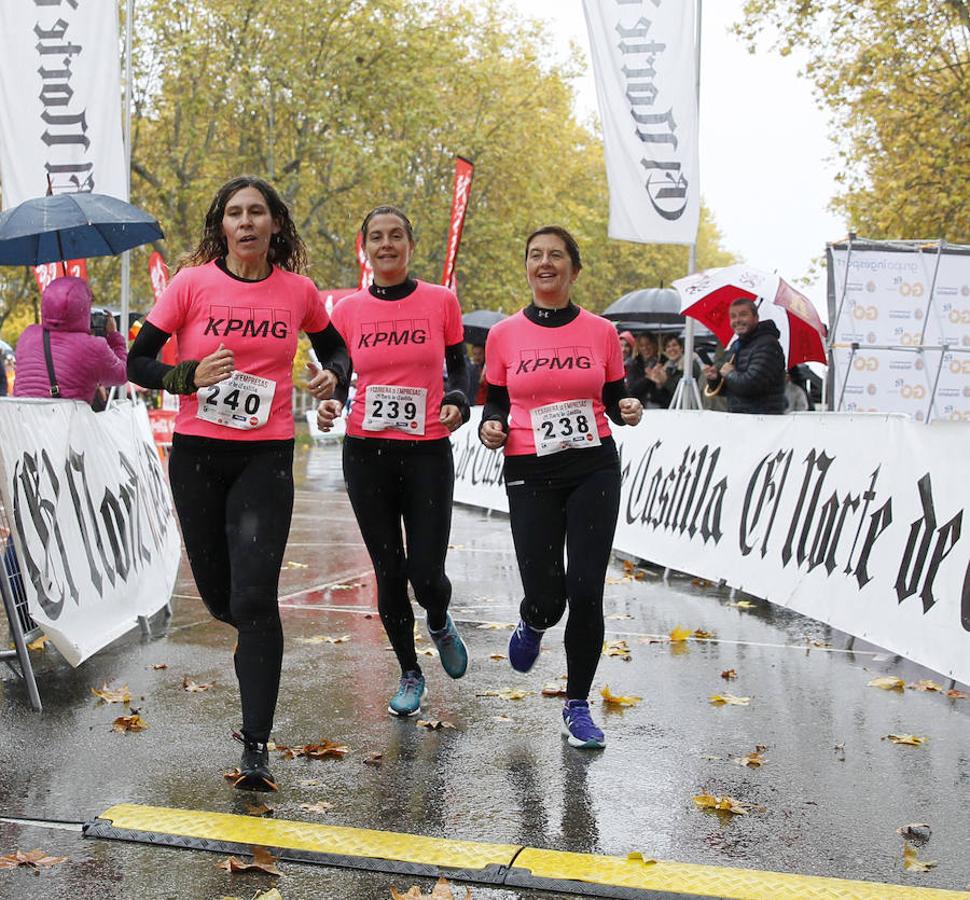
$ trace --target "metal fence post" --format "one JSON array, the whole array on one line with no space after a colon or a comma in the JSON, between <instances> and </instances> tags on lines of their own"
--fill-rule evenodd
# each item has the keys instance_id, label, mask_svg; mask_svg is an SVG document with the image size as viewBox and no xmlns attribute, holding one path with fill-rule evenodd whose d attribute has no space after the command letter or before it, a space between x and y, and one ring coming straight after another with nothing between
<instances>
[{"instance_id":1,"label":"metal fence post","mask_svg":"<svg viewBox=\"0 0 970 900\"><path fill-rule=\"evenodd\" d=\"M5 561L0 580L0 591L15 646L14 650L5 649L0 651L0 659L11 663L13 659L18 659L20 666L20 675L24 681L32 708L38 712L42 712L42 704L27 647L24 633L14 597Z\"/></svg>"}]
</instances>

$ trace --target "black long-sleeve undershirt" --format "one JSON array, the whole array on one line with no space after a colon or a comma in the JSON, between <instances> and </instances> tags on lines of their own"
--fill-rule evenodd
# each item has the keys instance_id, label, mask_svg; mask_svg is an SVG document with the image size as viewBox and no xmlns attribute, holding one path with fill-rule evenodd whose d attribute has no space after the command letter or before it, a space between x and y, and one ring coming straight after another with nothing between
<instances>
[{"instance_id":1,"label":"black long-sleeve undershirt","mask_svg":"<svg viewBox=\"0 0 970 900\"><path fill-rule=\"evenodd\" d=\"M128 353L128 377L133 382L147 388L161 389L163 378L173 367L158 360L157 355L171 335L146 321L139 332ZM345 386L349 380L350 366L349 355L343 340L336 328L331 323L322 331L306 333L323 368L331 371L336 375L340 385Z\"/></svg>"}]
</instances>

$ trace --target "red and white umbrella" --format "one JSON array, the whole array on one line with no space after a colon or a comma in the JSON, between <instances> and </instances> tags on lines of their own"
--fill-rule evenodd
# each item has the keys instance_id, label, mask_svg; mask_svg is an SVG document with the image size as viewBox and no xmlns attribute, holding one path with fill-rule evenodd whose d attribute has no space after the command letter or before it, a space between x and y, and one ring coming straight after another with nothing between
<instances>
[{"instance_id":1,"label":"red and white umbrella","mask_svg":"<svg viewBox=\"0 0 970 900\"><path fill-rule=\"evenodd\" d=\"M812 302L778 275L740 264L721 268L706 270L674 281L672 285L681 296L681 312L703 323L727 346L734 336L729 319L729 309L732 302L740 298L750 299L758 305L760 320L772 320L778 327L788 367L811 361L827 363L825 344L826 328Z\"/></svg>"}]
</instances>

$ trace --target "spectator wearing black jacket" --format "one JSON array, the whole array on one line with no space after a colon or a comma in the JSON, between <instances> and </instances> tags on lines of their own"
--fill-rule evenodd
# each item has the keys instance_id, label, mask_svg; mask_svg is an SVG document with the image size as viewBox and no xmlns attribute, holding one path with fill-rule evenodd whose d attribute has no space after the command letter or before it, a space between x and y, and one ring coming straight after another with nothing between
<instances>
[{"instance_id":1,"label":"spectator wearing black jacket","mask_svg":"<svg viewBox=\"0 0 970 900\"><path fill-rule=\"evenodd\" d=\"M766 415L783 414L786 410L785 387L786 364L777 326L771 321L759 321L757 306L749 299L737 299L730 305L729 313L731 326L737 338L734 348L734 355L717 370L712 366L706 366L703 371L708 383L704 392L709 396L721 393L726 397L728 412Z\"/></svg>"},{"instance_id":2,"label":"spectator wearing black jacket","mask_svg":"<svg viewBox=\"0 0 970 900\"><path fill-rule=\"evenodd\" d=\"M625 364L627 386L631 396L640 400L644 408L668 408L673 394L665 387L666 377L660 360L657 340L650 333L641 333L636 338L637 350Z\"/></svg>"}]
</instances>

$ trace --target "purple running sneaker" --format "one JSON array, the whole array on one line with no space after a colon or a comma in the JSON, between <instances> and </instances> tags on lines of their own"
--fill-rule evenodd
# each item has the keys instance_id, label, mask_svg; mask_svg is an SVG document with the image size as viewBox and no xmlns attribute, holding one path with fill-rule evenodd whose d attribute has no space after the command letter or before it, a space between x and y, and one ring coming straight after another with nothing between
<instances>
[{"instance_id":1,"label":"purple running sneaker","mask_svg":"<svg viewBox=\"0 0 970 900\"><path fill-rule=\"evenodd\" d=\"M605 749L605 737L603 731L596 726L591 717L588 701L575 699L566 701L563 708L563 734L567 736L568 742L571 746L583 749Z\"/></svg>"},{"instance_id":2,"label":"purple running sneaker","mask_svg":"<svg viewBox=\"0 0 970 900\"><path fill-rule=\"evenodd\" d=\"M533 628L520 619L518 624L510 637L508 648L508 655L511 666L517 671L524 673L530 671L539 655L541 642L544 632Z\"/></svg>"}]
</instances>

